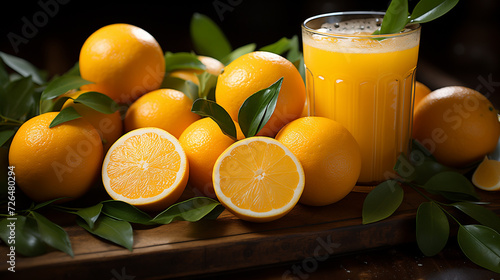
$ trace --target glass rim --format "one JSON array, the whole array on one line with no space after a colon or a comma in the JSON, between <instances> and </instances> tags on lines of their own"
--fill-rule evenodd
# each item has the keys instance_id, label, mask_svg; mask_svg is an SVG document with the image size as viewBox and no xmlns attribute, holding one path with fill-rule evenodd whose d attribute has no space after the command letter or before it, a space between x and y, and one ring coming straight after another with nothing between
<instances>
[{"instance_id":1,"label":"glass rim","mask_svg":"<svg viewBox=\"0 0 500 280\"><path fill-rule=\"evenodd\" d=\"M392 34L381 34L377 35L369 34L338 34L326 32L322 32L312 28L306 25L310 22L321 18L325 18L338 16L361 15L365 15L369 16L378 15L382 16L385 15L385 12L371 11L346 11L342 12L334 12L321 14L310 17L305 20L302 24L301 29L314 34L325 36L339 38L391 38L407 36L413 34L421 29L421 25L417 23L411 23L406 26L412 29L398 33Z\"/></svg>"}]
</instances>

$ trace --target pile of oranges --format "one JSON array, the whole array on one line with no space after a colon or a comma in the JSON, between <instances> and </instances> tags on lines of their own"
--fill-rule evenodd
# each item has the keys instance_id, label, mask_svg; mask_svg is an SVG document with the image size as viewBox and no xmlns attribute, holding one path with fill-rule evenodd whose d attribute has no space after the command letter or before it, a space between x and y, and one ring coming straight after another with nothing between
<instances>
[{"instance_id":1,"label":"pile of oranges","mask_svg":"<svg viewBox=\"0 0 500 280\"><path fill-rule=\"evenodd\" d=\"M358 143L343 126L332 120L320 117L302 117L306 96L305 85L299 72L291 62L277 54L257 51L243 55L226 66L212 57L198 56L199 61L206 66L205 70L184 69L166 73L164 53L155 38L141 28L127 24L113 24L101 28L91 35L82 46L79 61L81 77L93 83L65 95L75 98L86 91L96 91L105 94L127 109L123 113L104 114L69 100L62 107L74 107L83 117L49 128L57 112L46 113L32 118L23 124L14 137L9 152L9 164L15 166L18 185L33 201L44 201L64 196L68 200L79 198L101 179L108 194L114 199L122 200L147 211L159 211L176 202L188 185L196 194L216 198L231 212L242 219L261 222L274 220L288 213L298 202L314 206L328 205L344 198L355 186L361 167L361 157ZM500 134L500 126L493 106L480 93L464 88L451 88L433 92L427 89L421 90L424 96L415 109L414 138L424 142L442 132L447 138L434 141L435 157L443 163L459 167L477 162L495 148ZM232 117L238 132L237 140L225 135L214 120L191 112L193 100L178 90L162 87L163 79L168 76L189 80L196 84L200 83L197 75L204 71L218 77L215 89L215 100ZM239 127L237 115L243 102L254 93L268 87L283 77L275 112L257 136L245 138ZM438 121L455 104L477 108L461 118L459 129L456 122Z\"/></svg>"}]
</instances>

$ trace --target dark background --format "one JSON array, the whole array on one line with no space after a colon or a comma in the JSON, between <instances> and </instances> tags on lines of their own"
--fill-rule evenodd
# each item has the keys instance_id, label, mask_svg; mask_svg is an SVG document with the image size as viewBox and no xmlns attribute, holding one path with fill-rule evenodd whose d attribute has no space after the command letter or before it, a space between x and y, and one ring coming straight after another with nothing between
<instances>
[{"instance_id":1,"label":"dark background","mask_svg":"<svg viewBox=\"0 0 500 280\"><path fill-rule=\"evenodd\" d=\"M300 25L307 17L328 12L354 10L366 10L385 11L390 0L345 0L325 1L321 0L303 1L268 0L264 1L239 0L173 1L115 1L41 0L39 1L11 1L2 3L0 25L0 51L16 55L28 60L40 68L45 69L52 75L63 73L77 62L81 45L90 34L104 25L120 22L136 25L151 33L157 40L165 52L189 51L193 49L189 34L189 23L194 11L207 15L219 25L226 35L234 48L253 42L259 47L272 43L285 36L301 35ZM457 6L449 13L437 20L423 25L421 39L419 65L417 78L434 89L447 84L462 85L477 89L495 101L500 90L500 17L500 0L460 0ZM8 33L23 36L26 40L15 49L9 39ZM23 28L26 29L27 22L33 24L36 30L26 38L23 34ZM40 3L46 3L54 12L48 14ZM409 0L410 10L418 0Z\"/></svg>"}]
</instances>

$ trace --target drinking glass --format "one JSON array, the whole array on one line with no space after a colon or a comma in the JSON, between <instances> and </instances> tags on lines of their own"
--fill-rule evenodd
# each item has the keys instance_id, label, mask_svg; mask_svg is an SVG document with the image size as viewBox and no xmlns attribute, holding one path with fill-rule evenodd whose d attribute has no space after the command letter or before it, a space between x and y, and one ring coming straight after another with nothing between
<instances>
[{"instance_id":1,"label":"drinking glass","mask_svg":"<svg viewBox=\"0 0 500 280\"><path fill-rule=\"evenodd\" d=\"M356 139L361 149L362 159L361 171L355 190L360 191L368 190L379 183L395 176L393 169L398 157L402 153L408 154L411 144L415 73L417 64L420 35L420 26L416 24L408 25L401 33L385 35L371 35L381 24L384 14L380 12L339 12L315 16L306 20L302 26L303 50L306 69L306 78L308 110L309 115L327 117L344 125Z\"/></svg>"}]
</instances>

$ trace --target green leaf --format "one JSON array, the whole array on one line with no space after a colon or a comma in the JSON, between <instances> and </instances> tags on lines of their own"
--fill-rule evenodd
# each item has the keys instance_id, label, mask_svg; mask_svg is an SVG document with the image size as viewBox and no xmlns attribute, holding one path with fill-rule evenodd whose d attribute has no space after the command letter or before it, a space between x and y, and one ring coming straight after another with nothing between
<instances>
[{"instance_id":1,"label":"green leaf","mask_svg":"<svg viewBox=\"0 0 500 280\"><path fill-rule=\"evenodd\" d=\"M470 181L463 175L457 172L450 171L446 171L437 174L430 178L423 186L423 188L432 193L437 193L450 200L459 201L472 201L480 199L476 192L474 187Z\"/></svg>"},{"instance_id":2,"label":"green leaf","mask_svg":"<svg viewBox=\"0 0 500 280\"><path fill-rule=\"evenodd\" d=\"M408 16L408 0L392 0L383 18L382 24L381 24L380 28L376 30L373 34L375 35L384 34L392 34L399 33L406 26L409 21Z\"/></svg>"},{"instance_id":3,"label":"green leaf","mask_svg":"<svg viewBox=\"0 0 500 280\"><path fill-rule=\"evenodd\" d=\"M303 56L301 53L300 59L294 62L293 63L296 68L297 68L305 84L306 79L305 72L305 66Z\"/></svg>"},{"instance_id":4,"label":"green leaf","mask_svg":"<svg viewBox=\"0 0 500 280\"><path fill-rule=\"evenodd\" d=\"M54 79L50 82L42 93L41 100L49 100L57 97L65 93L70 90L79 88L84 85L93 83L84 79L79 76L69 75L64 75Z\"/></svg>"},{"instance_id":5,"label":"green leaf","mask_svg":"<svg viewBox=\"0 0 500 280\"><path fill-rule=\"evenodd\" d=\"M129 222L121 220L117 220L106 216L100 216L95 223L94 228L90 228L88 224L80 218L76 219L77 224L92 234L100 237L126 248L130 251L134 250L133 249L133 231L132 227Z\"/></svg>"},{"instance_id":6,"label":"green leaf","mask_svg":"<svg viewBox=\"0 0 500 280\"><path fill-rule=\"evenodd\" d=\"M211 73L205 72L204 73L195 75L198 77L199 83L199 88L198 97L206 99L212 89L216 89L215 88L217 82L218 76L210 74Z\"/></svg>"},{"instance_id":7,"label":"green leaf","mask_svg":"<svg viewBox=\"0 0 500 280\"><path fill-rule=\"evenodd\" d=\"M428 149L416 139L412 139L412 151L411 155L418 155L422 157L427 157L433 160L437 160L436 159ZM414 153L417 152L419 153Z\"/></svg>"},{"instance_id":8,"label":"green leaf","mask_svg":"<svg viewBox=\"0 0 500 280\"><path fill-rule=\"evenodd\" d=\"M418 184L423 185L431 178L435 175L442 172L450 172L454 171L453 169L442 164L429 158L426 158L420 165L416 165L416 177L414 181Z\"/></svg>"},{"instance_id":9,"label":"green leaf","mask_svg":"<svg viewBox=\"0 0 500 280\"><path fill-rule=\"evenodd\" d=\"M498 273L500 273L500 234L494 230L488 227L480 225L466 225L464 226L460 225L458 232L457 239L460 247L463 252L470 260L478 265Z\"/></svg>"},{"instance_id":10,"label":"green leaf","mask_svg":"<svg viewBox=\"0 0 500 280\"><path fill-rule=\"evenodd\" d=\"M449 227L449 223L446 215L440 207L436 203L431 201L422 203L418 208L416 216L416 238L418 246L424 255L429 256L433 256L440 252L446 245L449 235L450 228Z\"/></svg>"},{"instance_id":11,"label":"green leaf","mask_svg":"<svg viewBox=\"0 0 500 280\"><path fill-rule=\"evenodd\" d=\"M415 168L412 164L404 154L399 154L398 158L394 167L394 169L400 177L406 180L411 182L411 181L415 180L416 176L416 172Z\"/></svg>"},{"instance_id":12,"label":"green leaf","mask_svg":"<svg viewBox=\"0 0 500 280\"><path fill-rule=\"evenodd\" d=\"M174 53L166 52L165 57L166 73L176 70L182 69L205 70L206 66L201 62L195 54L191 53L183 52Z\"/></svg>"},{"instance_id":13,"label":"green leaf","mask_svg":"<svg viewBox=\"0 0 500 280\"><path fill-rule=\"evenodd\" d=\"M441 172L450 171L455 171L451 168L443 165L431 158L415 150L411 154L412 157L411 162L402 153L399 157L394 169L399 175L407 181L416 183L420 185L424 185L430 178L437 174Z\"/></svg>"},{"instance_id":14,"label":"green leaf","mask_svg":"<svg viewBox=\"0 0 500 280\"><path fill-rule=\"evenodd\" d=\"M60 111L64 103L62 99L64 99L64 101L66 101L70 98L68 97L61 97L55 102L51 101L53 100L48 100L40 101L39 99L39 109L38 114L43 114L49 112L53 112ZM57 108L56 106L57 104Z\"/></svg>"},{"instance_id":15,"label":"green leaf","mask_svg":"<svg viewBox=\"0 0 500 280\"><path fill-rule=\"evenodd\" d=\"M210 100L199 98L193 102L191 111L195 113L205 117L209 117L217 123L221 129L223 133L235 140L237 139L237 134L235 125L232 119L225 109L215 102Z\"/></svg>"},{"instance_id":16,"label":"green leaf","mask_svg":"<svg viewBox=\"0 0 500 280\"><path fill-rule=\"evenodd\" d=\"M299 71L299 72L305 81L305 65L304 67L302 52L301 54L298 37L299 36L295 35L289 39L285 37L281 38L280 40L272 44L263 47L258 50L262 51L266 51L278 54L279 55L283 55L288 52L286 59L293 63Z\"/></svg>"},{"instance_id":17,"label":"green leaf","mask_svg":"<svg viewBox=\"0 0 500 280\"><path fill-rule=\"evenodd\" d=\"M223 59L220 61L225 64L223 65L227 65L229 64L236 59L241 56L248 53L252 52L256 49L256 45L255 43L251 43L238 48L234 50L228 55Z\"/></svg>"},{"instance_id":18,"label":"green leaf","mask_svg":"<svg viewBox=\"0 0 500 280\"><path fill-rule=\"evenodd\" d=\"M283 79L283 77L265 89L263 89L253 94L246 99L240 108L238 114L238 122L243 133L247 137L255 136L265 125L273 113L277 102Z\"/></svg>"},{"instance_id":19,"label":"green leaf","mask_svg":"<svg viewBox=\"0 0 500 280\"><path fill-rule=\"evenodd\" d=\"M6 65L18 73L22 76L27 78L29 77L36 83L40 85L44 84L45 80L42 76L37 68L27 61L18 57L2 52L0 52L0 57Z\"/></svg>"},{"instance_id":20,"label":"green leaf","mask_svg":"<svg viewBox=\"0 0 500 280\"><path fill-rule=\"evenodd\" d=\"M299 40L297 35L295 35L289 40L289 44L290 48L286 57L288 60L295 64L302 59L302 54L300 51L300 45Z\"/></svg>"},{"instance_id":21,"label":"green leaf","mask_svg":"<svg viewBox=\"0 0 500 280\"><path fill-rule=\"evenodd\" d=\"M46 245L42 239L38 230L37 223L33 218L24 216L13 216L14 220L8 220L7 218L0 220L0 237L8 247L15 246L15 252L28 257L38 256L46 253ZM15 239L9 239L11 231L10 225L15 225Z\"/></svg>"},{"instance_id":22,"label":"green leaf","mask_svg":"<svg viewBox=\"0 0 500 280\"><path fill-rule=\"evenodd\" d=\"M95 227L95 223L99 217L104 204L100 203L96 204L96 205L85 208L78 210L75 214L82 218L87 224L92 231Z\"/></svg>"},{"instance_id":23,"label":"green leaf","mask_svg":"<svg viewBox=\"0 0 500 280\"><path fill-rule=\"evenodd\" d=\"M456 202L451 205L456 208L482 224L491 228L495 230L500 233L500 217L494 212L482 206L467 202Z\"/></svg>"},{"instance_id":24,"label":"green leaf","mask_svg":"<svg viewBox=\"0 0 500 280\"><path fill-rule=\"evenodd\" d=\"M285 37L282 38L274 43L260 48L259 50L261 51L265 51L274 53L279 55L283 55L286 52L290 50L292 46L291 44L291 40Z\"/></svg>"},{"instance_id":25,"label":"green leaf","mask_svg":"<svg viewBox=\"0 0 500 280\"><path fill-rule=\"evenodd\" d=\"M30 111L33 111L33 107L36 106L36 94L34 83L30 77L26 77L11 82L7 84L6 90L0 90L0 100L2 100L0 107L0 114L6 117L17 120L27 116Z\"/></svg>"},{"instance_id":26,"label":"green leaf","mask_svg":"<svg viewBox=\"0 0 500 280\"><path fill-rule=\"evenodd\" d=\"M1 147L6 143L13 137L16 132L16 130L14 129L6 129L8 130L4 130L0 131L0 147Z\"/></svg>"},{"instance_id":27,"label":"green leaf","mask_svg":"<svg viewBox=\"0 0 500 280\"><path fill-rule=\"evenodd\" d=\"M209 56L221 60L231 52L232 48L227 38L217 25L208 17L198 13L194 13L190 25L190 33L195 49L198 54Z\"/></svg>"},{"instance_id":28,"label":"green leaf","mask_svg":"<svg viewBox=\"0 0 500 280\"><path fill-rule=\"evenodd\" d=\"M376 186L366 197L363 204L362 213L362 223L365 224L376 222L384 219L392 215L397 209L400 205L403 199L404 193L403 189L400 186L397 181L393 180L387 180Z\"/></svg>"},{"instance_id":29,"label":"green leaf","mask_svg":"<svg viewBox=\"0 0 500 280\"><path fill-rule=\"evenodd\" d=\"M51 128L66 122L82 117L76 110L74 107L67 107L60 111L52 121L49 126L49 128Z\"/></svg>"},{"instance_id":30,"label":"green leaf","mask_svg":"<svg viewBox=\"0 0 500 280\"><path fill-rule=\"evenodd\" d=\"M77 61L73 67L69 69L66 73L62 74L65 75L80 76L79 62Z\"/></svg>"},{"instance_id":31,"label":"green leaf","mask_svg":"<svg viewBox=\"0 0 500 280\"><path fill-rule=\"evenodd\" d=\"M449 171L457 171L450 167L444 165L438 162L428 150L420 143L416 140L412 140L412 150L410 154L410 162L402 155L398 158L398 162L396 166L401 163L403 163L402 169L403 168L407 169L400 172L396 167L395 170L408 181L414 182L420 185L424 185L430 178L439 173ZM406 176L401 175L406 172Z\"/></svg>"},{"instance_id":32,"label":"green leaf","mask_svg":"<svg viewBox=\"0 0 500 280\"><path fill-rule=\"evenodd\" d=\"M148 225L154 224L151 221L151 217L146 213L140 210L134 206L122 201L114 200L110 200L102 202L103 205L102 212L103 213L115 219L139 224Z\"/></svg>"},{"instance_id":33,"label":"green leaf","mask_svg":"<svg viewBox=\"0 0 500 280\"><path fill-rule=\"evenodd\" d=\"M202 219L205 220L216 220L219 216L225 209L225 207L221 204L219 204L211 211L205 215Z\"/></svg>"},{"instance_id":34,"label":"green leaf","mask_svg":"<svg viewBox=\"0 0 500 280\"><path fill-rule=\"evenodd\" d=\"M182 92L188 97L192 100L196 100L198 97L199 91L198 86L194 83L188 80L186 80L179 78L166 75L162 83L161 88L165 88L174 89Z\"/></svg>"},{"instance_id":35,"label":"green leaf","mask_svg":"<svg viewBox=\"0 0 500 280\"><path fill-rule=\"evenodd\" d=\"M208 92L206 96L206 99L209 100L216 102L215 93L216 88L214 87L212 87Z\"/></svg>"},{"instance_id":36,"label":"green leaf","mask_svg":"<svg viewBox=\"0 0 500 280\"><path fill-rule=\"evenodd\" d=\"M37 210L41 208L51 204L59 200L67 198L68 197L60 197L62 198L58 198L43 202L39 203L35 205L34 204L32 208L29 209L32 210Z\"/></svg>"},{"instance_id":37,"label":"green leaf","mask_svg":"<svg viewBox=\"0 0 500 280\"><path fill-rule=\"evenodd\" d=\"M41 111L43 112L60 111L66 102L67 100L72 99L71 97L67 96L61 96L54 102L51 100L47 100L42 102L42 105L46 105L46 108L42 108Z\"/></svg>"},{"instance_id":38,"label":"green leaf","mask_svg":"<svg viewBox=\"0 0 500 280\"><path fill-rule=\"evenodd\" d=\"M58 225L52 222L40 214L33 211L31 213L36 220L41 237L44 242L54 248L64 252L73 257L73 252L69 238L69 237L66 231Z\"/></svg>"},{"instance_id":39,"label":"green leaf","mask_svg":"<svg viewBox=\"0 0 500 280\"><path fill-rule=\"evenodd\" d=\"M9 75L7 70L5 66L5 64L0 58L0 87L6 87L4 86L10 82L10 80Z\"/></svg>"},{"instance_id":40,"label":"green leaf","mask_svg":"<svg viewBox=\"0 0 500 280\"><path fill-rule=\"evenodd\" d=\"M423 23L431 21L440 17L445 14L453 8L460 0L420 0L414 8L412 13L410 17L410 22L419 23Z\"/></svg>"},{"instance_id":41,"label":"green leaf","mask_svg":"<svg viewBox=\"0 0 500 280\"><path fill-rule=\"evenodd\" d=\"M162 224L168 224L174 221L184 221L195 222L205 217L210 216L211 219L215 219L224 209L218 201L205 197L195 197L185 201L175 204L171 206L156 216L153 220L155 223Z\"/></svg>"},{"instance_id":42,"label":"green leaf","mask_svg":"<svg viewBox=\"0 0 500 280\"><path fill-rule=\"evenodd\" d=\"M117 111L119 107L117 103L112 99L106 95L98 92L86 92L78 96L74 101L76 103L80 103L85 105L99 112L106 114L111 114Z\"/></svg>"}]
</instances>

